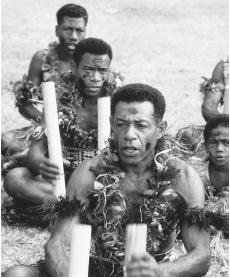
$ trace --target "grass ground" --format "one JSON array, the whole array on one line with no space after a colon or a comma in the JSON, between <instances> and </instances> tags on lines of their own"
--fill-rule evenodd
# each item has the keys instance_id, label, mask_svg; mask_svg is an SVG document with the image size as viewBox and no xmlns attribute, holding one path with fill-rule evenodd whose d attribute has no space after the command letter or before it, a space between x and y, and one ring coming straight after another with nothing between
<instances>
[{"instance_id":1,"label":"grass ground","mask_svg":"<svg viewBox=\"0 0 230 278\"><path fill-rule=\"evenodd\" d=\"M89 13L88 36L102 38L112 45L114 54L112 66L123 74L127 83L132 82L145 82L159 89L165 95L167 103L167 111L165 117L168 121L169 131L175 133L178 129L188 124L204 124L200 111L201 99L198 86L203 75L209 77L215 64L228 53L228 0L222 0L132 0L102 0L98 1L88 0L79 0L78 3L86 7ZM2 38L1 109L1 120L2 132L29 124L18 113L14 106L14 97L10 89L10 82L18 80L27 70L32 55L38 50L46 47L49 41L54 41L55 11L69 1L59 0L50 1L42 0L37 1L29 0L2 0ZM19 262L26 263L31 263L43 256L42 246L49 236L47 231L32 229L13 228L2 225L2 270L11 265ZM213 261L208 276L228 276L228 268L221 263ZM224 245L228 253L228 240Z\"/></svg>"}]
</instances>

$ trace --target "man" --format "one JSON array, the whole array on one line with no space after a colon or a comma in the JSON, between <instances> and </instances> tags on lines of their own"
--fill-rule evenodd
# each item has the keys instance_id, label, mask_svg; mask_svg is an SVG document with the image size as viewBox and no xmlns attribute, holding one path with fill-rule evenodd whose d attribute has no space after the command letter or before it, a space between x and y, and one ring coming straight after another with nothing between
<instances>
[{"instance_id":1,"label":"man","mask_svg":"<svg viewBox=\"0 0 230 278\"><path fill-rule=\"evenodd\" d=\"M14 85L14 89L16 100L16 106L18 106L19 112L26 118L32 121L32 126L22 129L10 131L2 134L1 141L1 149L2 153L5 157L5 161L11 161L3 165L3 169L12 168L17 161L17 158L21 156L24 157L27 153L29 143L27 140L33 133L36 126L43 123L43 107L41 104L42 97L40 85L42 81L51 80L55 82L57 99L61 98L63 94L63 91L68 91L75 90L75 64L73 60L73 54L77 44L85 37L88 18L88 13L84 7L74 4L67 4L58 10L57 17L56 35L60 43L51 43L47 49L36 52L31 60L27 77L24 77L22 82L16 82ZM8 158L7 156L12 155L14 156ZM16 154L21 151L23 153Z\"/></svg>"},{"instance_id":2,"label":"man","mask_svg":"<svg viewBox=\"0 0 230 278\"><path fill-rule=\"evenodd\" d=\"M211 79L203 78L206 80L200 85L200 90L204 95L201 109L203 118L207 122L212 118L219 114L220 114L219 108L223 105L224 101L225 85L226 79L228 79L228 59L225 61L222 60L218 62L213 71ZM204 130L204 126L191 125L180 129L177 133L176 137L177 141L181 143L184 147L194 155L201 157L204 155L205 150L203 134Z\"/></svg>"},{"instance_id":3,"label":"man","mask_svg":"<svg viewBox=\"0 0 230 278\"><path fill-rule=\"evenodd\" d=\"M229 194L228 190L229 184L229 116L225 114L219 114L208 121L205 127L204 134L205 144L208 155L209 160L208 173L210 184L207 189L207 193L210 199L210 201L214 201L215 198L215 205L221 205L224 210L228 210L229 202Z\"/></svg>"},{"instance_id":4,"label":"man","mask_svg":"<svg viewBox=\"0 0 230 278\"><path fill-rule=\"evenodd\" d=\"M79 90L78 94L69 94L67 98L60 98L59 113L60 130L63 146L82 148L82 160L85 158L84 151L93 151L93 156L97 147L97 98L108 93L105 86L109 84L107 79L112 58L112 50L110 46L102 40L94 38L88 38L80 42L76 47L73 58L76 63L76 80ZM8 172L4 181L4 187L6 192L15 199L20 201L20 208L24 202L32 205L38 205L42 204L47 200L55 198L53 195L53 186L51 181L57 179L59 174L59 170L56 164L51 162L47 157L48 153L46 137L44 135L41 139L33 141L28 154L27 167L15 168ZM67 151L64 147L64 158ZM71 105L66 105L67 100ZM110 91L111 95L114 92Z\"/></svg>"},{"instance_id":5,"label":"man","mask_svg":"<svg viewBox=\"0 0 230 278\"><path fill-rule=\"evenodd\" d=\"M50 239L45 246L46 259L42 268L40 263L37 268L33 268L33 277L41 274L41 270L45 271L47 276L67 276L69 263L70 236L73 225L78 222L79 210L81 220L93 226L92 238L95 246L91 252L90 259L89 276L118 276L123 275L122 267L124 258L125 227L127 223L144 222L148 224L147 253L132 256L125 267L127 276L203 276L208 270L210 263L209 237L202 224L184 217L184 209L191 210L198 207L202 211L204 204L204 191L200 177L192 167L170 155L169 150L164 148L164 132L167 124L162 120L165 110L165 100L161 93L148 85L140 84L130 84L121 88L114 94L111 104L111 122L114 140L109 149L105 150L104 154L99 155L89 160L85 160L74 172L68 184L67 193L70 200L68 208L72 207L72 211L68 213L64 207L60 208L60 215L53 227ZM176 237L176 225L180 223L182 238L188 253L173 262L165 262L171 256ZM18 266L7 271L5 276L19 273L24 276L32 273L31 267ZM73 210L75 199L82 204L77 212Z\"/></svg>"},{"instance_id":6,"label":"man","mask_svg":"<svg viewBox=\"0 0 230 278\"><path fill-rule=\"evenodd\" d=\"M58 44L54 44L48 49L36 52L32 58L29 68L28 76L27 80L32 82L33 86L40 86L41 82L45 81L48 79L54 81L57 83L61 83L61 79L65 78L66 74L75 76L75 64L73 60L73 54L78 43L85 38L87 22L88 22L88 13L84 7L74 4L67 4L59 9L56 15L58 24L55 31L59 42ZM42 117L42 112L38 111L28 100L23 100L23 103L18 103L20 113L24 116L29 119L39 120L39 117ZM74 83L74 77L70 82Z\"/></svg>"}]
</instances>

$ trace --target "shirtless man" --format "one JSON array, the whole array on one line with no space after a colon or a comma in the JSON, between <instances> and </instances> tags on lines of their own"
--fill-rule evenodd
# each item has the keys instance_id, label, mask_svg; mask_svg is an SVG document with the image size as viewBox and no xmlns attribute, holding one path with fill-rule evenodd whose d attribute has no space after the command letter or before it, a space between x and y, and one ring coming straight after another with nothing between
<instances>
[{"instance_id":1,"label":"shirtless man","mask_svg":"<svg viewBox=\"0 0 230 278\"><path fill-rule=\"evenodd\" d=\"M223 208L228 210L229 198L229 189L228 191L229 183L229 116L225 114L219 114L208 121L205 127L204 134L205 144L209 157L209 166L208 171L209 175L210 185L209 189L216 198L218 197L220 198L218 202L223 204L224 206Z\"/></svg>"},{"instance_id":2,"label":"shirtless man","mask_svg":"<svg viewBox=\"0 0 230 278\"><path fill-rule=\"evenodd\" d=\"M76 97L79 101L78 105L70 116L75 115L74 122L64 122L60 127L62 142L64 146L72 141L72 146L84 148L83 144L89 140L89 134L93 137L93 141L88 143L88 149L97 149L97 98L103 95L104 91L104 87L109 70L112 57L112 50L110 46L102 40L94 38L89 38L80 42L76 47L73 58L76 63L76 80L79 91L80 98ZM31 204L41 204L45 200L53 197L53 187L50 181L58 178L59 172L57 165L51 162L47 157L48 151L46 138L43 137L42 139L33 141L28 154L27 167L14 168L8 172L4 181L4 187L6 192L11 196L16 199L27 201ZM64 109L61 113L61 117L65 118L69 117L68 112ZM71 131L70 123L76 127ZM69 135L73 136L70 141ZM79 144L79 146L74 144Z\"/></svg>"},{"instance_id":3,"label":"shirtless man","mask_svg":"<svg viewBox=\"0 0 230 278\"><path fill-rule=\"evenodd\" d=\"M29 68L28 76L28 80L31 81L34 86L40 86L41 82L46 81L47 78L52 80L56 82L61 78L63 74L70 73L70 72L75 73L75 68L73 58L73 54L75 50L76 46L81 40L85 38L86 31L86 27L88 20L88 15L86 10L81 6L74 4L67 4L60 8L56 14L57 18L57 25L55 31L57 37L60 42L55 47L57 57L51 57L57 59L56 64L57 69L51 68L54 65L48 65L51 67L47 69L44 65L44 55L47 53L43 50L36 52L32 58ZM24 102L24 104L19 106L19 110L22 115L29 119L39 120L43 113L39 111L30 103ZM54 71L58 71L56 77Z\"/></svg>"},{"instance_id":4,"label":"shirtless man","mask_svg":"<svg viewBox=\"0 0 230 278\"><path fill-rule=\"evenodd\" d=\"M22 82L16 82L14 90L16 98L16 106L18 106L19 112L27 119L32 121L32 125L29 126L22 129L17 129L3 133L1 137L1 151L2 155L6 156L4 160L12 162L4 164L2 169L12 168L17 161L13 160L17 158L23 157L27 154L28 148L28 142L26 140L33 131L36 125L42 124L43 120L43 105L40 104L42 97L39 86L44 81L48 79L54 81L56 86L56 91L57 99L61 95L64 86L68 91L75 83L75 64L73 60L73 54L77 44L85 37L88 18L88 13L84 7L74 4L66 4L57 11L57 25L55 30L59 43L54 42L49 45L48 49L38 51L33 56L30 64L27 78ZM14 154L11 158L7 156Z\"/></svg>"},{"instance_id":5,"label":"shirtless man","mask_svg":"<svg viewBox=\"0 0 230 278\"><path fill-rule=\"evenodd\" d=\"M93 225L93 236L96 246L90 256L89 276L108 276L107 270L114 271L113 276L122 275L122 261L118 263L124 251L124 235L122 231L127 223L133 223L135 217L145 220L151 229L148 235L147 252L132 257L126 265L127 276L151 276L203 276L208 270L210 263L209 236L200 223L192 222L182 216L180 223L181 231L187 254L172 262L166 260L170 257L176 238L175 224L178 220L176 215L183 214L181 204L176 208L174 200L185 202L187 209L198 207L202 210L204 203L204 190L199 174L190 166L181 160L166 156L167 152L159 153L159 141L161 146L166 123L162 120L165 110L165 100L161 93L148 85L140 84L129 84L121 88L114 94L111 104L111 122L114 138L113 143L104 155L99 155L89 160L85 160L74 172L68 184L67 194L72 202L77 198L84 206L80 216L85 212L88 217L86 223ZM21 266L16 266L6 271L5 276L17 276L20 272L20 276L68 276L71 228L78 222L77 211L64 214L61 208L62 216L60 215L53 227L50 239L45 246L46 260L36 268ZM173 178L159 177L163 173L162 166L167 172L170 168L175 170ZM106 233L111 230L108 250L106 246ZM149 219L149 209L153 203L152 214L153 219ZM117 193L116 198L106 202L110 195ZM169 220L165 218L169 211L173 211ZM97 269L99 262L104 266L102 271ZM119 226L120 221L125 221L123 226ZM101 216L107 219L101 222ZM110 242L115 235L114 243ZM102 200L102 206L100 210L100 200ZM163 231L165 236L159 237ZM99 209L95 216L95 209ZM171 230L168 223L172 223ZM109 222L113 219L115 224ZM150 188L150 184L156 184ZM92 191L96 195L90 195ZM92 253L97 252L95 257Z\"/></svg>"},{"instance_id":6,"label":"shirtless man","mask_svg":"<svg viewBox=\"0 0 230 278\"><path fill-rule=\"evenodd\" d=\"M206 79L201 85L200 92L204 93L202 105L201 109L203 118L207 122L212 118L219 114L220 114L219 108L224 102L225 85L225 80L228 79L228 59L225 61L222 60L218 62L213 71L211 79ZM203 136L204 126L191 125L187 127L181 128L177 133L176 138L178 142L182 143L187 150L191 152L191 154L200 156L201 158L205 152L204 140Z\"/></svg>"}]
</instances>

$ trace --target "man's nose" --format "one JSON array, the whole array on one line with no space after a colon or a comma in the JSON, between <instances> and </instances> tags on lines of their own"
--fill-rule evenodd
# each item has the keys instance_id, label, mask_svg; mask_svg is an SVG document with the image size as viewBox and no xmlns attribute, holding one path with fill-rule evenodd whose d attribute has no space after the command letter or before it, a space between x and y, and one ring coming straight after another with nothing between
<instances>
[{"instance_id":1,"label":"man's nose","mask_svg":"<svg viewBox=\"0 0 230 278\"><path fill-rule=\"evenodd\" d=\"M129 125L127 128L125 135L125 140L129 141L136 140L136 136L135 129L133 125Z\"/></svg>"},{"instance_id":2,"label":"man's nose","mask_svg":"<svg viewBox=\"0 0 230 278\"><path fill-rule=\"evenodd\" d=\"M222 142L218 142L216 151L219 152L223 151L224 146Z\"/></svg>"},{"instance_id":3,"label":"man's nose","mask_svg":"<svg viewBox=\"0 0 230 278\"><path fill-rule=\"evenodd\" d=\"M75 30L73 30L71 34L71 38L78 41L79 40L77 31Z\"/></svg>"},{"instance_id":4,"label":"man's nose","mask_svg":"<svg viewBox=\"0 0 230 278\"><path fill-rule=\"evenodd\" d=\"M91 80L92 80L96 82L100 82L101 81L101 77L100 73L96 70L92 72L91 76Z\"/></svg>"}]
</instances>

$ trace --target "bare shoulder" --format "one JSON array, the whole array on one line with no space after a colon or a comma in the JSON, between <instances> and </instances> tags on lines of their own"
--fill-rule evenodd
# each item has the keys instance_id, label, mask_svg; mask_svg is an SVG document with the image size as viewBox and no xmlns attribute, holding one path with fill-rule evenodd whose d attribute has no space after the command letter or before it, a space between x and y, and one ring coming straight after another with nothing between
<instances>
[{"instance_id":1,"label":"bare shoulder","mask_svg":"<svg viewBox=\"0 0 230 278\"><path fill-rule=\"evenodd\" d=\"M67 195L70 199L74 197L75 195L84 202L86 199L87 192L93 189L93 185L96 178L94 174L91 170L91 168L96 167L99 161L99 156L95 156L95 157L86 160L81 163L74 171L71 176L67 186Z\"/></svg>"},{"instance_id":2,"label":"bare shoulder","mask_svg":"<svg viewBox=\"0 0 230 278\"><path fill-rule=\"evenodd\" d=\"M32 81L35 85L39 86L42 80L42 67L44 54L44 50L38 50L33 56L30 63L28 74L28 79Z\"/></svg>"},{"instance_id":3,"label":"bare shoulder","mask_svg":"<svg viewBox=\"0 0 230 278\"><path fill-rule=\"evenodd\" d=\"M174 163L178 170L179 169L181 170L176 178L175 184L175 188L177 191L179 193L184 197L186 202L189 207L194 207L196 206L203 207L204 205L205 198L204 193L204 188L202 180L200 176L200 175L196 169L186 162L182 160L176 159Z\"/></svg>"},{"instance_id":4,"label":"bare shoulder","mask_svg":"<svg viewBox=\"0 0 230 278\"><path fill-rule=\"evenodd\" d=\"M222 60L220 60L216 65L214 69L212 74L212 78L223 82L224 77L223 73L223 69L224 61Z\"/></svg>"},{"instance_id":5,"label":"bare shoulder","mask_svg":"<svg viewBox=\"0 0 230 278\"><path fill-rule=\"evenodd\" d=\"M30 66L33 66L35 64L42 64L44 55L44 50L40 50L36 52L32 57Z\"/></svg>"}]
</instances>

